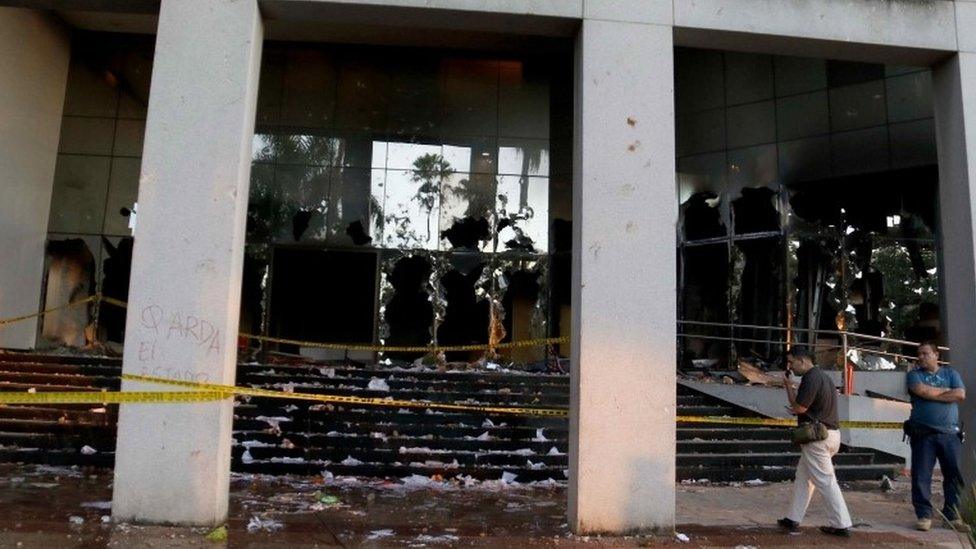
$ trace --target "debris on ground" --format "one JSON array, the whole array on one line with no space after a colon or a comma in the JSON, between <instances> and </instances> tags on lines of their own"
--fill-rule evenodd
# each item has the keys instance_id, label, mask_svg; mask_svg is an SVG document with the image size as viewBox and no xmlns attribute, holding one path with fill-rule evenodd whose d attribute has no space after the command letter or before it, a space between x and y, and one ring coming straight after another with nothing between
<instances>
[{"instance_id":1,"label":"debris on ground","mask_svg":"<svg viewBox=\"0 0 976 549\"><path fill-rule=\"evenodd\" d=\"M0 464L0 478L23 477L25 482L0 484L0 506L17 511L0 516L0 547L12 547L22 540L25 547L75 546L102 547L109 538L111 547L174 547L173 538L222 545L224 533L239 546L283 546L310 545L313 537L320 546L491 546L536 547L558 545L581 546L585 543L615 546L675 545L720 547L823 546L826 540L812 525L799 536L789 536L772 527L792 493L791 483L774 482L755 487L699 481L677 486L676 530L665 535L624 537L570 536L566 518L567 490L565 482L504 482L500 480L480 480L464 474L445 479L419 475L398 480L323 474L312 477L232 472L227 525L223 533L204 528L174 528L111 523L102 508L110 507L112 472L51 467L52 473L38 474L35 466ZM916 534L904 527L915 520L909 503L910 483L904 477L893 477L891 493L879 492L877 480L845 483L845 498L857 521L856 544L860 546L895 547L956 543L955 534L948 529ZM815 504L810 509L809 523L816 526L827 520L822 507ZM66 532L73 537L69 543L51 543L51 532ZM57 484L54 489L32 487L33 480ZM936 498L942 485L935 483ZM78 517L65 525L67 517Z\"/></svg>"},{"instance_id":2,"label":"debris on ground","mask_svg":"<svg viewBox=\"0 0 976 549\"><path fill-rule=\"evenodd\" d=\"M775 370L765 371L758 367L744 360L739 360L738 365L738 371L747 379L749 384L773 387L784 387L784 371Z\"/></svg>"},{"instance_id":3,"label":"debris on ground","mask_svg":"<svg viewBox=\"0 0 976 549\"><path fill-rule=\"evenodd\" d=\"M390 387L386 380L379 378L373 377L369 382L367 387L369 390L390 392Z\"/></svg>"},{"instance_id":4,"label":"debris on ground","mask_svg":"<svg viewBox=\"0 0 976 549\"><path fill-rule=\"evenodd\" d=\"M223 542L227 540L228 534L226 525L222 525L210 531L205 537L206 540L214 542ZM250 523L249 526L250 529Z\"/></svg>"},{"instance_id":5,"label":"debris on ground","mask_svg":"<svg viewBox=\"0 0 976 549\"><path fill-rule=\"evenodd\" d=\"M269 518L265 518L257 516L253 516L247 524L247 530L252 533L261 531L274 532L281 529L285 526L282 522Z\"/></svg>"},{"instance_id":6,"label":"debris on ground","mask_svg":"<svg viewBox=\"0 0 976 549\"><path fill-rule=\"evenodd\" d=\"M377 540L385 538L394 536L394 531L391 529L382 529L378 530L373 530L366 536L366 540L371 541Z\"/></svg>"},{"instance_id":7,"label":"debris on ground","mask_svg":"<svg viewBox=\"0 0 976 549\"><path fill-rule=\"evenodd\" d=\"M675 536L677 540L681 542L686 543L690 542L690 537L683 533L676 533Z\"/></svg>"}]
</instances>

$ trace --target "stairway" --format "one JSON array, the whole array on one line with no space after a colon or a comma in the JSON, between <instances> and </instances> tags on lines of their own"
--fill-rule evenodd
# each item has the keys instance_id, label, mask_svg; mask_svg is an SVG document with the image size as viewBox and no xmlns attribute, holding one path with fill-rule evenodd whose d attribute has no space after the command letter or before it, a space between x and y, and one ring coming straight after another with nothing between
<instances>
[{"instance_id":1,"label":"stairway","mask_svg":"<svg viewBox=\"0 0 976 549\"><path fill-rule=\"evenodd\" d=\"M677 429L677 475L680 480L745 481L758 479L765 481L781 481L793 479L800 454L797 448L791 443L789 430L781 427L688 423L679 423ZM883 475L894 479L904 467L904 461L897 457L872 450L843 446L833 460L838 479L844 481L880 479ZM678 415L759 417L754 413L680 385L678 389Z\"/></svg>"},{"instance_id":2,"label":"stairway","mask_svg":"<svg viewBox=\"0 0 976 549\"><path fill-rule=\"evenodd\" d=\"M57 465L76 465L109 467L113 465L118 406L79 404L37 404L33 405L0 405L0 462L18 462ZM0 353L0 391L35 392L119 390L121 365L120 360L78 356L63 356L8 353Z\"/></svg>"},{"instance_id":3,"label":"stairway","mask_svg":"<svg viewBox=\"0 0 976 549\"><path fill-rule=\"evenodd\" d=\"M514 478L520 482L564 480L567 466L568 422L565 418L527 417L464 411L441 411L353 405L335 405L245 396L235 401L232 467L235 471L274 474L316 475L328 470L329 474L403 478L412 475L489 479ZM445 372L355 368L317 364L240 364L237 383L244 386L312 393L505 406L567 407L569 398L568 376L493 372ZM112 466L116 408L85 405L47 405L43 406L0 406L0 461ZM799 456L783 428L679 423L677 430L677 475L680 480L741 481L756 479L774 481L791 479ZM0 353L0 390L116 390L120 368L119 359L31 355ZM834 459L840 480L876 479L897 474L904 464L897 458L873 451L845 447ZM750 412L678 386L679 415L752 416ZM97 452L81 452L86 445Z\"/></svg>"}]
</instances>

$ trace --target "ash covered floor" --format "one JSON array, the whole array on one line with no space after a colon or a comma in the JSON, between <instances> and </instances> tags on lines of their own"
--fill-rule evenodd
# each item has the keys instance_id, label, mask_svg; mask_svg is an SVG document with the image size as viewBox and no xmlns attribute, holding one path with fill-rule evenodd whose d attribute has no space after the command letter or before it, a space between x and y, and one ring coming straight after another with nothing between
<instances>
[{"instance_id":1,"label":"ash covered floor","mask_svg":"<svg viewBox=\"0 0 976 549\"><path fill-rule=\"evenodd\" d=\"M892 491L882 492L876 482L847 484L844 491L856 524L854 537L844 540L827 537L815 528L824 521L816 497L805 529L798 535L785 535L770 526L788 504L790 483L679 484L678 489L678 532L690 540L682 543L675 534L652 537L578 537L570 535L566 523L566 486L543 483L531 485L505 484L500 481L477 483L439 482L421 477L392 482L341 478L233 475L227 541L208 541L208 529L140 526L109 523L112 473L103 470L0 464L0 547L64 547L87 548L116 547L424 547L472 546L487 547L621 547L663 545L701 547L847 546L858 547L961 546L957 536L944 528L921 534L908 528L913 522L907 479L895 480Z\"/></svg>"}]
</instances>

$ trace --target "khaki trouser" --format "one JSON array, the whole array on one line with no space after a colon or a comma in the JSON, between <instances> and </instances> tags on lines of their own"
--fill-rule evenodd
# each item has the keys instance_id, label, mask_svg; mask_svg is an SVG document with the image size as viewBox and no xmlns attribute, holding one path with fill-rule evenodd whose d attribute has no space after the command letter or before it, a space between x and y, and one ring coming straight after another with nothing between
<instances>
[{"instance_id":1,"label":"khaki trouser","mask_svg":"<svg viewBox=\"0 0 976 549\"><path fill-rule=\"evenodd\" d=\"M801 456L797 466L791 506L788 518L796 522L802 522L815 489L820 492L827 507L828 521L829 525L836 528L848 528L853 525L847 507L836 478L832 458L840 449L840 432L836 430L828 430L828 436L826 440L808 443L801 446Z\"/></svg>"}]
</instances>

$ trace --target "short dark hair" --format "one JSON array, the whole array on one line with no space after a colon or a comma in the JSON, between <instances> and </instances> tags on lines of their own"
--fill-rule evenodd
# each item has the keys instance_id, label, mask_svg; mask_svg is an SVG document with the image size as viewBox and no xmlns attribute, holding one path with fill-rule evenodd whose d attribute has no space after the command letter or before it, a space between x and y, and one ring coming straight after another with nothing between
<instances>
[{"instance_id":1,"label":"short dark hair","mask_svg":"<svg viewBox=\"0 0 976 549\"><path fill-rule=\"evenodd\" d=\"M804 348L798 347L792 347L787 354L795 359L802 360L806 359L813 363L814 358L812 353L808 350Z\"/></svg>"},{"instance_id":2,"label":"short dark hair","mask_svg":"<svg viewBox=\"0 0 976 549\"><path fill-rule=\"evenodd\" d=\"M941 354L938 341L932 339L923 341L919 345L919 349L924 346L929 347L937 356Z\"/></svg>"}]
</instances>

